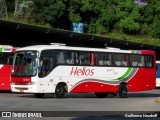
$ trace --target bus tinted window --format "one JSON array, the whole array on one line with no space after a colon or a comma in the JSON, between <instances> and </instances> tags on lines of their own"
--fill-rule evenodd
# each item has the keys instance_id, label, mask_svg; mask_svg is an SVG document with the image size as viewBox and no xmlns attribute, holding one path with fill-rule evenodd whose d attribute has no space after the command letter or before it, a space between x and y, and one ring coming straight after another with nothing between
<instances>
[{"instance_id":1,"label":"bus tinted window","mask_svg":"<svg viewBox=\"0 0 160 120\"><path fill-rule=\"evenodd\" d=\"M53 51L53 50L45 50L41 52L41 54L39 62L39 76L42 77L43 77L50 73L50 72L54 67Z\"/></svg>"},{"instance_id":2,"label":"bus tinted window","mask_svg":"<svg viewBox=\"0 0 160 120\"><path fill-rule=\"evenodd\" d=\"M5 52L1 53L0 54L0 64L8 64L8 61L8 60L11 55L11 53ZM12 59L9 63L10 64L12 64ZM13 55L12 54L12 56L13 56Z\"/></svg>"},{"instance_id":3,"label":"bus tinted window","mask_svg":"<svg viewBox=\"0 0 160 120\"><path fill-rule=\"evenodd\" d=\"M55 54L55 58L56 64L66 64L65 57L64 59L65 54L64 51L56 51Z\"/></svg>"},{"instance_id":4,"label":"bus tinted window","mask_svg":"<svg viewBox=\"0 0 160 120\"><path fill-rule=\"evenodd\" d=\"M111 66L112 64L111 58L111 54L109 53L95 53L95 64L98 65Z\"/></svg>"},{"instance_id":5,"label":"bus tinted window","mask_svg":"<svg viewBox=\"0 0 160 120\"><path fill-rule=\"evenodd\" d=\"M53 50L44 50L41 52L41 56L53 56Z\"/></svg>"},{"instance_id":6,"label":"bus tinted window","mask_svg":"<svg viewBox=\"0 0 160 120\"><path fill-rule=\"evenodd\" d=\"M113 62L114 66L128 66L128 60L127 62L128 55L124 54L113 54Z\"/></svg>"},{"instance_id":7,"label":"bus tinted window","mask_svg":"<svg viewBox=\"0 0 160 120\"><path fill-rule=\"evenodd\" d=\"M134 66L141 67L153 67L153 56L141 55L130 55L130 64L133 68Z\"/></svg>"},{"instance_id":8,"label":"bus tinted window","mask_svg":"<svg viewBox=\"0 0 160 120\"><path fill-rule=\"evenodd\" d=\"M90 52L80 52L80 51L76 53L76 63L80 65L90 65L91 63L91 59Z\"/></svg>"},{"instance_id":9,"label":"bus tinted window","mask_svg":"<svg viewBox=\"0 0 160 120\"><path fill-rule=\"evenodd\" d=\"M130 55L130 65L134 67L135 66L142 66L142 56L138 55ZM143 63L144 63L144 62L143 61Z\"/></svg>"},{"instance_id":10,"label":"bus tinted window","mask_svg":"<svg viewBox=\"0 0 160 120\"><path fill-rule=\"evenodd\" d=\"M154 59L153 61L153 56L145 56L146 67L153 67L153 63Z\"/></svg>"},{"instance_id":11,"label":"bus tinted window","mask_svg":"<svg viewBox=\"0 0 160 120\"><path fill-rule=\"evenodd\" d=\"M74 58L75 54L73 51L66 51L65 55L65 59L68 65L69 64L74 64L74 60L75 56Z\"/></svg>"}]
</instances>

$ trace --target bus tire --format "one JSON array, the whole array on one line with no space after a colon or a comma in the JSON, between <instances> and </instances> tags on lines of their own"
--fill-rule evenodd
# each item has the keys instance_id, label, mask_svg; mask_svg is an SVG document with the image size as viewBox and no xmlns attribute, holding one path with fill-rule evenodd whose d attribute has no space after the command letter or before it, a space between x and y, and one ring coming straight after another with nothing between
<instances>
[{"instance_id":1,"label":"bus tire","mask_svg":"<svg viewBox=\"0 0 160 120\"><path fill-rule=\"evenodd\" d=\"M38 98L43 98L45 94L46 93L35 93L34 96Z\"/></svg>"},{"instance_id":2,"label":"bus tire","mask_svg":"<svg viewBox=\"0 0 160 120\"><path fill-rule=\"evenodd\" d=\"M122 98L126 98L127 96L128 90L127 85L123 84L120 84L117 94L117 97Z\"/></svg>"},{"instance_id":3,"label":"bus tire","mask_svg":"<svg viewBox=\"0 0 160 120\"><path fill-rule=\"evenodd\" d=\"M59 84L56 86L55 93L55 97L58 98L64 98L66 90L64 85L63 84Z\"/></svg>"},{"instance_id":4,"label":"bus tire","mask_svg":"<svg viewBox=\"0 0 160 120\"><path fill-rule=\"evenodd\" d=\"M106 97L108 93L104 92L95 92L95 95L99 98L105 98Z\"/></svg>"},{"instance_id":5,"label":"bus tire","mask_svg":"<svg viewBox=\"0 0 160 120\"><path fill-rule=\"evenodd\" d=\"M117 97L117 92L114 92L112 93L113 97Z\"/></svg>"}]
</instances>

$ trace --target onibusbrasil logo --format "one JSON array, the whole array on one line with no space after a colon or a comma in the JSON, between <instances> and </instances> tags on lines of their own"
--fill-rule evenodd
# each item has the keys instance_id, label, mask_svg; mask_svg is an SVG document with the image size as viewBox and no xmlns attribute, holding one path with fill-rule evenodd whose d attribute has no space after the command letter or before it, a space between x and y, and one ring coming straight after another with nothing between
<instances>
[{"instance_id":1,"label":"onibusbrasil logo","mask_svg":"<svg viewBox=\"0 0 160 120\"><path fill-rule=\"evenodd\" d=\"M42 114L39 112L2 112L1 118L2 117L8 117L6 118L13 117L42 117Z\"/></svg>"}]
</instances>

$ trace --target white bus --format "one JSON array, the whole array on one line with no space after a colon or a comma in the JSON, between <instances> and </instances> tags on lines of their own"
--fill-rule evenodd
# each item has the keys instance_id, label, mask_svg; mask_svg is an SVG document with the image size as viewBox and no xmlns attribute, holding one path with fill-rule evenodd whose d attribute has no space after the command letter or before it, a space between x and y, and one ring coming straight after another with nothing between
<instances>
[{"instance_id":1,"label":"white bus","mask_svg":"<svg viewBox=\"0 0 160 120\"><path fill-rule=\"evenodd\" d=\"M138 91L151 90L155 88L155 75L156 71L155 56L155 51L143 50L137 51L131 50L109 49L86 48L80 47L74 47L66 46L62 44L53 44L51 45L44 45L30 46L18 49L15 53L13 62L12 71L12 77L11 86L12 92L16 92L33 93L37 97L43 97L47 93L54 93L55 97L61 98L65 96L65 93L79 93L94 92L97 97L106 97L108 93L112 93L120 97L126 97L128 92L134 92ZM151 74L145 74L149 72Z\"/></svg>"}]
</instances>

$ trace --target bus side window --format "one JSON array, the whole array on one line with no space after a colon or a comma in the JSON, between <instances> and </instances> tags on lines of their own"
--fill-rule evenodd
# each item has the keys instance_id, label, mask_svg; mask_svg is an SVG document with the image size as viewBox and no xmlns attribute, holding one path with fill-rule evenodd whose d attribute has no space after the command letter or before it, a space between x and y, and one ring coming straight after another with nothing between
<instances>
[{"instance_id":1,"label":"bus side window","mask_svg":"<svg viewBox=\"0 0 160 120\"><path fill-rule=\"evenodd\" d=\"M133 66L137 66L137 62L132 62L131 65Z\"/></svg>"},{"instance_id":2,"label":"bus side window","mask_svg":"<svg viewBox=\"0 0 160 120\"><path fill-rule=\"evenodd\" d=\"M153 56L145 56L146 67L153 67Z\"/></svg>"},{"instance_id":3,"label":"bus side window","mask_svg":"<svg viewBox=\"0 0 160 120\"><path fill-rule=\"evenodd\" d=\"M99 62L97 54L95 54L95 59L94 57L95 62L94 60L95 65L99 65L98 60Z\"/></svg>"},{"instance_id":4,"label":"bus side window","mask_svg":"<svg viewBox=\"0 0 160 120\"><path fill-rule=\"evenodd\" d=\"M45 77L46 76L51 72L55 65L54 58L56 57L53 57L53 50L45 50L41 52L41 55L39 61L39 77Z\"/></svg>"},{"instance_id":5,"label":"bus side window","mask_svg":"<svg viewBox=\"0 0 160 120\"><path fill-rule=\"evenodd\" d=\"M62 51L58 51L57 57L56 61L57 59L57 64L62 64L66 63L64 59L64 52Z\"/></svg>"},{"instance_id":6,"label":"bus side window","mask_svg":"<svg viewBox=\"0 0 160 120\"><path fill-rule=\"evenodd\" d=\"M90 65L91 64L90 53L88 52L77 52L76 55L77 53L76 58L76 63L80 65Z\"/></svg>"},{"instance_id":7,"label":"bus side window","mask_svg":"<svg viewBox=\"0 0 160 120\"><path fill-rule=\"evenodd\" d=\"M8 57L7 59L7 63L8 65L12 65L13 61L13 57Z\"/></svg>"},{"instance_id":8,"label":"bus side window","mask_svg":"<svg viewBox=\"0 0 160 120\"><path fill-rule=\"evenodd\" d=\"M66 59L65 57L67 64L74 64L74 52L72 51L66 51Z\"/></svg>"},{"instance_id":9,"label":"bus side window","mask_svg":"<svg viewBox=\"0 0 160 120\"><path fill-rule=\"evenodd\" d=\"M4 54L0 52L0 57L4 56L2 55Z\"/></svg>"},{"instance_id":10,"label":"bus side window","mask_svg":"<svg viewBox=\"0 0 160 120\"><path fill-rule=\"evenodd\" d=\"M49 61L49 57L41 57L40 60L40 64L39 68L40 72L40 76L43 77L47 75L47 74L51 71L50 66L49 62L50 63Z\"/></svg>"},{"instance_id":11,"label":"bus side window","mask_svg":"<svg viewBox=\"0 0 160 120\"><path fill-rule=\"evenodd\" d=\"M8 57L7 58L7 63L8 65L12 65L13 61L13 59L14 53L10 53Z\"/></svg>"}]
</instances>

